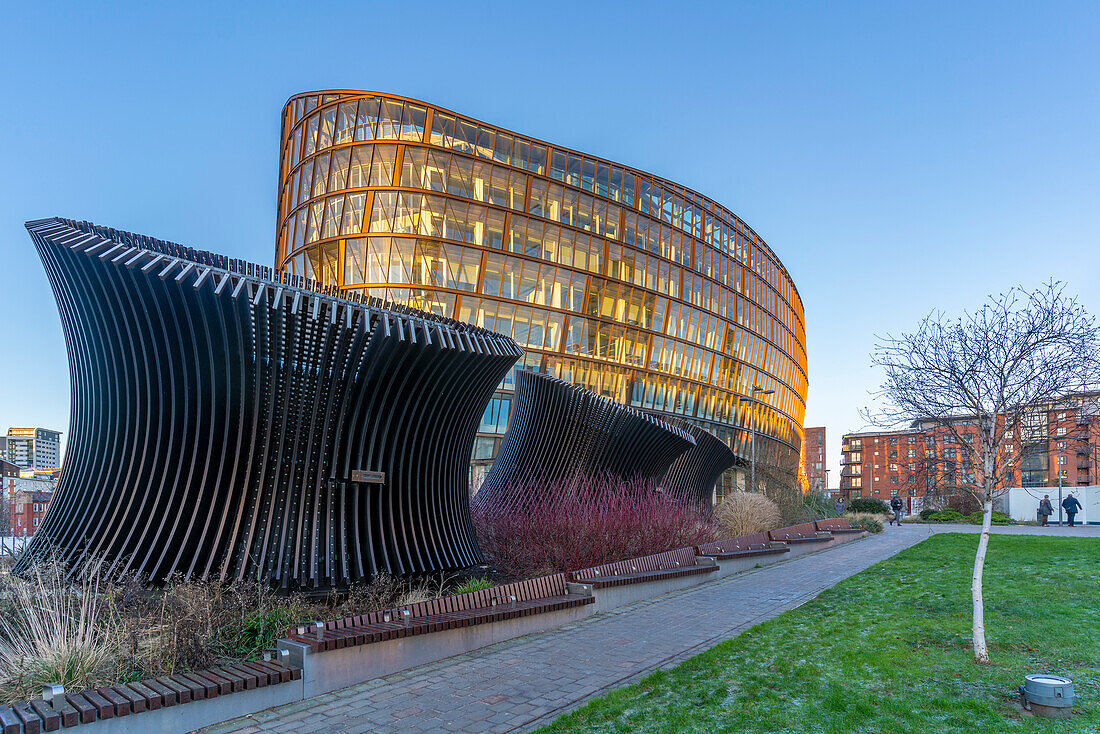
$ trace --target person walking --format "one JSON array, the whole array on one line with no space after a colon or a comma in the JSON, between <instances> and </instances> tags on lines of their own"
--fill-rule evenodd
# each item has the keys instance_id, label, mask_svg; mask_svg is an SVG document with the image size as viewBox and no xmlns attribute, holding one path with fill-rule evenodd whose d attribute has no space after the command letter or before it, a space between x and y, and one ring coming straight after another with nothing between
<instances>
[{"instance_id":1,"label":"person walking","mask_svg":"<svg viewBox=\"0 0 1100 734\"><path fill-rule=\"evenodd\" d=\"M1044 495L1044 497L1041 501L1037 512L1041 526L1046 527L1048 524L1049 518L1053 513L1053 508L1050 500L1049 495Z\"/></svg>"},{"instance_id":2,"label":"person walking","mask_svg":"<svg viewBox=\"0 0 1100 734\"><path fill-rule=\"evenodd\" d=\"M838 498L834 505L834 508L838 516L843 516L846 510L846 506L844 501L842 498Z\"/></svg>"},{"instance_id":3,"label":"person walking","mask_svg":"<svg viewBox=\"0 0 1100 734\"><path fill-rule=\"evenodd\" d=\"M1062 501L1062 506L1067 514L1068 522L1068 527L1075 527L1075 516L1080 510L1082 506L1078 500L1071 493Z\"/></svg>"},{"instance_id":4,"label":"person walking","mask_svg":"<svg viewBox=\"0 0 1100 734\"><path fill-rule=\"evenodd\" d=\"M893 516L888 523L892 525L896 522L900 528L903 504L899 497L895 496L890 500L890 507L893 512Z\"/></svg>"}]
</instances>

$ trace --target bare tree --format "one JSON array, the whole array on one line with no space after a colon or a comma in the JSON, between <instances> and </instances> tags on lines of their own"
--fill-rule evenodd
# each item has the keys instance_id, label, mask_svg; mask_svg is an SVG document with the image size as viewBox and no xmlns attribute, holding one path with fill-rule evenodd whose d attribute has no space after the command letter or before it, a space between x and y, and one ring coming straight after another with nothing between
<instances>
[{"instance_id":1,"label":"bare tree","mask_svg":"<svg viewBox=\"0 0 1100 734\"><path fill-rule=\"evenodd\" d=\"M1046 442L1046 410L1067 394L1097 384L1100 349L1095 320L1073 297L1065 293L1064 284L1052 281L1030 293L1018 287L990 298L982 308L953 319L935 311L924 319L913 332L879 338L871 362L885 371L885 380L877 394L883 408L863 412L876 425L891 426L915 420L943 427L976 468L972 480L955 485L973 495L983 508L983 523L972 574L972 630L975 659L980 663L989 663L984 621L983 576L994 500L1007 489L1023 454L1011 436L1018 436L1018 445Z\"/></svg>"}]
</instances>

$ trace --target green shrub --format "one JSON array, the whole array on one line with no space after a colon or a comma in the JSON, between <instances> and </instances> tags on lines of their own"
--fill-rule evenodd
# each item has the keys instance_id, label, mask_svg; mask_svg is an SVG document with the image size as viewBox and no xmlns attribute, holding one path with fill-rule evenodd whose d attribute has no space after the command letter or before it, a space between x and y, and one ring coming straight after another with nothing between
<instances>
[{"instance_id":1,"label":"green shrub","mask_svg":"<svg viewBox=\"0 0 1100 734\"><path fill-rule=\"evenodd\" d=\"M239 625L234 624L228 625L221 630L221 640L215 645L223 655L230 658L251 659L258 657L264 648L269 647L285 634L287 628L301 621L296 610L286 607L274 607L255 611L243 619Z\"/></svg>"},{"instance_id":2,"label":"green shrub","mask_svg":"<svg viewBox=\"0 0 1100 734\"><path fill-rule=\"evenodd\" d=\"M872 533L881 533L884 529L882 522L872 517L864 516L857 516L849 518L851 526L863 529Z\"/></svg>"},{"instance_id":3,"label":"green shrub","mask_svg":"<svg viewBox=\"0 0 1100 734\"><path fill-rule=\"evenodd\" d=\"M1014 522L1010 517L998 511L992 511L991 524L996 525L1008 525ZM971 524L982 524L983 520L983 514L980 510L968 515L967 518Z\"/></svg>"},{"instance_id":4,"label":"green shrub","mask_svg":"<svg viewBox=\"0 0 1100 734\"><path fill-rule=\"evenodd\" d=\"M803 497L803 504L808 514L814 519L831 518L839 516L834 507L835 501L827 495L823 493L813 492L808 492Z\"/></svg>"},{"instance_id":5,"label":"green shrub","mask_svg":"<svg viewBox=\"0 0 1100 734\"><path fill-rule=\"evenodd\" d=\"M867 497L859 497L852 500L849 506L849 511L857 513L886 514L891 514L887 505L883 500Z\"/></svg>"},{"instance_id":6,"label":"green shrub","mask_svg":"<svg viewBox=\"0 0 1100 734\"><path fill-rule=\"evenodd\" d=\"M938 510L927 508L920 511L919 516L921 520L925 521L929 520L931 516L937 513Z\"/></svg>"},{"instance_id":7,"label":"green shrub","mask_svg":"<svg viewBox=\"0 0 1100 734\"><path fill-rule=\"evenodd\" d=\"M492 587L493 583L488 578L472 578L467 580L459 586L455 588L454 593L459 594L484 590Z\"/></svg>"},{"instance_id":8,"label":"green shrub","mask_svg":"<svg viewBox=\"0 0 1100 734\"><path fill-rule=\"evenodd\" d=\"M928 518L929 520L935 522L954 522L962 520L968 520L969 517L951 508L948 508L931 514Z\"/></svg>"}]
</instances>

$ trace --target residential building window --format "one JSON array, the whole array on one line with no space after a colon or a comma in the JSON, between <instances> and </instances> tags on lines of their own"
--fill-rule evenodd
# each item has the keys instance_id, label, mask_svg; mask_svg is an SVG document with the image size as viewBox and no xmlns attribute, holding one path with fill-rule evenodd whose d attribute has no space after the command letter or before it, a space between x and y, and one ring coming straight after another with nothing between
<instances>
[{"instance_id":1,"label":"residential building window","mask_svg":"<svg viewBox=\"0 0 1100 734\"><path fill-rule=\"evenodd\" d=\"M935 447L935 436L925 436L925 443L926 447Z\"/></svg>"},{"instance_id":2,"label":"residential building window","mask_svg":"<svg viewBox=\"0 0 1100 734\"><path fill-rule=\"evenodd\" d=\"M1066 459L1068 458L1064 455L1059 455L1058 458L1058 464L1063 465L1067 463Z\"/></svg>"},{"instance_id":3,"label":"residential building window","mask_svg":"<svg viewBox=\"0 0 1100 734\"><path fill-rule=\"evenodd\" d=\"M915 449L909 449L907 454L909 458L912 458L916 456L916 454Z\"/></svg>"},{"instance_id":4,"label":"residential building window","mask_svg":"<svg viewBox=\"0 0 1100 734\"><path fill-rule=\"evenodd\" d=\"M1066 435L1067 431L1067 428L1063 426L1059 426L1056 430L1056 435L1058 436L1062 436Z\"/></svg>"}]
</instances>

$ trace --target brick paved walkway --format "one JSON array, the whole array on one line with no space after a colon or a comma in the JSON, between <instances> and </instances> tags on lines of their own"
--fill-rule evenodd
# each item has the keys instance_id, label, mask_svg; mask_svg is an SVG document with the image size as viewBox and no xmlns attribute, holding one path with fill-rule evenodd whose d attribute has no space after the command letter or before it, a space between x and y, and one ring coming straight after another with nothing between
<instances>
[{"instance_id":1,"label":"brick paved walkway","mask_svg":"<svg viewBox=\"0 0 1100 734\"><path fill-rule=\"evenodd\" d=\"M341 690L204 729L205 734L268 732L499 732L531 730L582 704L587 699L640 678L652 670L673 665L782 612L801 605L832 585L926 538L933 532L971 530L967 527L918 525L889 528L882 534L631 605L554 630L505 642ZM1004 528L997 531L1069 535L1070 529ZM1100 535L1100 528L1075 528L1074 535Z\"/></svg>"}]
</instances>

